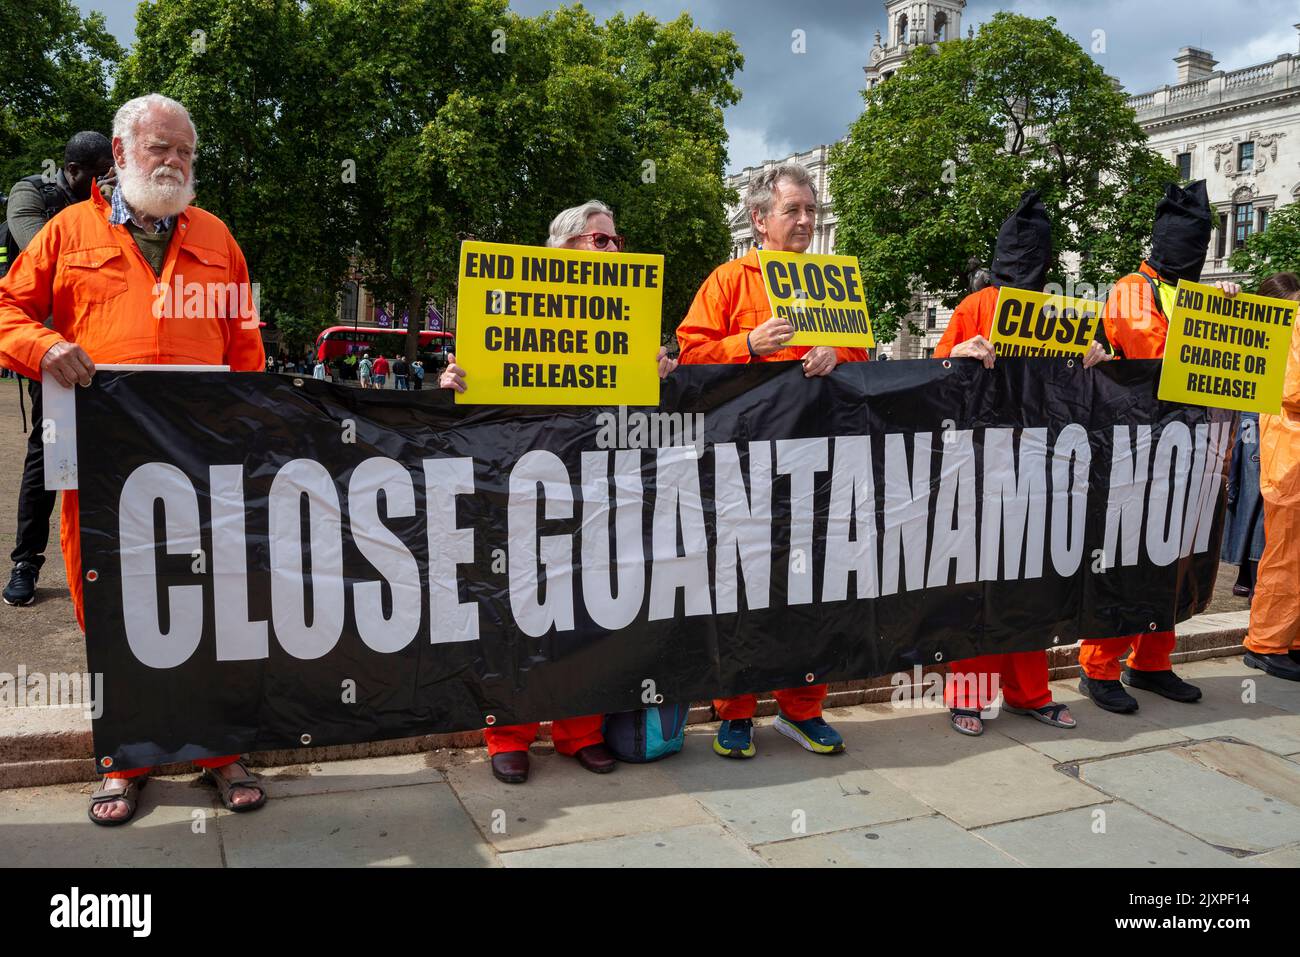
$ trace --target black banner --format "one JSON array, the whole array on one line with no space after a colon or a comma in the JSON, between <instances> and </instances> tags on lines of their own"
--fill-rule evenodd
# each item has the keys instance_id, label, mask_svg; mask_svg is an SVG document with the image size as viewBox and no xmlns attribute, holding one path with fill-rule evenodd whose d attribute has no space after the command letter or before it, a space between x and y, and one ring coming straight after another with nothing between
<instances>
[{"instance_id":1,"label":"black banner","mask_svg":"<svg viewBox=\"0 0 1300 957\"><path fill-rule=\"evenodd\" d=\"M1158 402L1159 362L1117 361L1089 371L1067 360L1001 359L991 372L973 360L845 364L827 378L804 379L800 364L679 368L666 382L658 409L454 407L449 393L362 391L306 378L226 373L102 373L76 399L89 670L104 673L103 715L95 723L96 752L118 768L311 743L325 745L434 733L643 707L648 691L672 702L879 675L941 661L1168 628L1206 607L1217 569L1232 413Z\"/></svg>"}]
</instances>

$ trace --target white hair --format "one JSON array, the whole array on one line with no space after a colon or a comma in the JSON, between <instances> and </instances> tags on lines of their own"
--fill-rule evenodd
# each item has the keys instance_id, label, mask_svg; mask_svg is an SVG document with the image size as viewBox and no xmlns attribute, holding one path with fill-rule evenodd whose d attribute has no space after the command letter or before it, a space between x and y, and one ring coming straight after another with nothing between
<instances>
[{"instance_id":1,"label":"white hair","mask_svg":"<svg viewBox=\"0 0 1300 957\"><path fill-rule=\"evenodd\" d=\"M124 144L129 147L133 145L139 124L148 113L154 110L162 110L183 115L190 128L197 146L197 131L187 109L178 101L157 93L152 93L126 101L116 112L112 126L112 137L121 138Z\"/></svg>"},{"instance_id":2,"label":"white hair","mask_svg":"<svg viewBox=\"0 0 1300 957\"><path fill-rule=\"evenodd\" d=\"M815 201L817 197L816 183L811 173L801 164L788 162L778 164L764 170L752 178L745 198L745 206L748 212L757 211L761 218L766 218L771 212L774 190L779 180L787 180L798 186L806 186L812 191ZM750 220L753 237L757 242L763 239L754 225L752 214Z\"/></svg>"},{"instance_id":3,"label":"white hair","mask_svg":"<svg viewBox=\"0 0 1300 957\"><path fill-rule=\"evenodd\" d=\"M562 247L571 239L586 232L587 221L591 216L602 214L609 216L612 221L614 217L613 210L603 202L596 200L590 200L584 204L566 209L556 215L550 224L546 246L556 248Z\"/></svg>"}]
</instances>

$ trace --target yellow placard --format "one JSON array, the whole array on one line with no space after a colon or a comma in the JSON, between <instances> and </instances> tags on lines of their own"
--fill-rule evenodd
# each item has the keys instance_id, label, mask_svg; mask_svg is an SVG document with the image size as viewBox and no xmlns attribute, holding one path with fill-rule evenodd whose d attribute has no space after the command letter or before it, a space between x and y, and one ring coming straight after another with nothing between
<instances>
[{"instance_id":1,"label":"yellow placard","mask_svg":"<svg viewBox=\"0 0 1300 957\"><path fill-rule=\"evenodd\" d=\"M664 258L660 255L610 253L467 241L461 245L455 353L458 365L465 370L466 392L455 395L457 404L548 405L658 405L660 387L656 358L659 351Z\"/></svg>"},{"instance_id":2,"label":"yellow placard","mask_svg":"<svg viewBox=\"0 0 1300 957\"><path fill-rule=\"evenodd\" d=\"M1103 304L1095 300L1043 293L1003 286L999 291L990 337L997 356L1071 357L1085 355L1093 339Z\"/></svg>"},{"instance_id":3,"label":"yellow placard","mask_svg":"<svg viewBox=\"0 0 1300 957\"><path fill-rule=\"evenodd\" d=\"M858 262L855 257L834 255L804 254L758 250L760 266L773 317L789 319L796 332L786 344L790 346L824 346L870 348L875 345Z\"/></svg>"},{"instance_id":4,"label":"yellow placard","mask_svg":"<svg viewBox=\"0 0 1300 957\"><path fill-rule=\"evenodd\" d=\"M1289 347L1298 304L1292 300L1269 298L1242 293L1230 298L1215 287L1181 280L1178 285L1174 311L1169 323L1158 399L1194 405L1276 414L1280 412Z\"/></svg>"}]
</instances>

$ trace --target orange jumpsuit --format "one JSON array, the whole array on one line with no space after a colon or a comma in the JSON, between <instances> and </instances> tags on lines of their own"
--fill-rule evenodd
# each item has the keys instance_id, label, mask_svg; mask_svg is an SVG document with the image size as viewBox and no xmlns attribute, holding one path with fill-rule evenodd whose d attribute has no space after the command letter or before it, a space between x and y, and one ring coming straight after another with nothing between
<instances>
[{"instance_id":1,"label":"orange jumpsuit","mask_svg":"<svg viewBox=\"0 0 1300 957\"><path fill-rule=\"evenodd\" d=\"M1265 547L1259 564L1245 648L1258 654L1284 654L1293 649L1300 650L1300 567L1300 333L1293 327L1280 415L1260 414L1261 492L1266 503L1264 511Z\"/></svg>"},{"instance_id":2,"label":"orange jumpsuit","mask_svg":"<svg viewBox=\"0 0 1300 957\"><path fill-rule=\"evenodd\" d=\"M1156 271L1144 260L1138 273L1122 277L1114 286L1105 304L1103 320L1109 342L1116 351L1129 359L1163 359L1168 321L1142 274L1160 280ZM1175 632L1165 631L1144 633L1104 639L1086 639L1080 642L1079 662L1084 673L1094 680L1119 680L1121 673L1120 658L1132 647L1126 666L1136 671L1163 671L1171 669L1170 656L1175 646Z\"/></svg>"},{"instance_id":3,"label":"orange jumpsuit","mask_svg":"<svg viewBox=\"0 0 1300 957\"><path fill-rule=\"evenodd\" d=\"M984 710L998 696L991 682L992 676L996 675L1006 703L1012 707L1034 709L1044 707L1052 702L1046 650L984 655L951 663L949 670L954 680L945 681L945 703L948 707L966 710ZM947 358L956 346L976 336L988 338L991 333L999 291L997 286L988 286L962 299L957 306L935 350L935 358Z\"/></svg>"},{"instance_id":4,"label":"orange jumpsuit","mask_svg":"<svg viewBox=\"0 0 1300 957\"><path fill-rule=\"evenodd\" d=\"M178 216L160 275L156 275L125 226L108 224L110 207L95 188L89 200L70 206L40 231L0 282L0 363L30 378L41 379L41 360L52 345L65 340L79 344L96 364L226 364L236 371L264 371L265 359L256 313L241 316L240 300L251 301L248 292L233 299L207 295L208 290L250 289L245 257L225 225L214 216L192 205ZM70 591L79 624L85 629L77 492L63 492L60 535ZM196 760L201 767L221 767L237 759L237 755ZM118 770L107 776L129 777L147 773L150 769ZM204 290L195 310L186 289ZM178 301L173 294L178 282L184 296ZM52 317L51 328L44 328L45 317Z\"/></svg>"},{"instance_id":5,"label":"orange jumpsuit","mask_svg":"<svg viewBox=\"0 0 1300 957\"><path fill-rule=\"evenodd\" d=\"M722 264L705 280L677 331L681 364L739 364L761 361L787 361L803 359L811 347L787 347L762 357L751 355L747 342L748 333L771 317L772 312L760 271L757 249L742 257ZM795 722L820 716L827 688L824 683L772 692L783 715ZM715 710L721 720L742 720L754 717L757 701L757 695L746 694L713 701ZM864 349L836 348L838 362L865 361L869 358Z\"/></svg>"}]
</instances>

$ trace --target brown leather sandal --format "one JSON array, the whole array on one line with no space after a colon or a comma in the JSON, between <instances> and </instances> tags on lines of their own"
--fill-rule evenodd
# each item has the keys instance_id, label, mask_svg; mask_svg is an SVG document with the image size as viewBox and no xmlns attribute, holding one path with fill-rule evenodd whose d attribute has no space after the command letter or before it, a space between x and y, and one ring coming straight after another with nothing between
<instances>
[{"instance_id":1,"label":"brown leather sandal","mask_svg":"<svg viewBox=\"0 0 1300 957\"><path fill-rule=\"evenodd\" d=\"M87 810L88 817L95 824L108 827L124 825L132 819L137 809L140 792L148 782L148 775L129 778L125 789L113 789L101 788L92 794L90 805ZM128 806L128 815L119 819L96 817L92 810L98 805L109 803L120 800Z\"/></svg>"},{"instance_id":2,"label":"brown leather sandal","mask_svg":"<svg viewBox=\"0 0 1300 957\"><path fill-rule=\"evenodd\" d=\"M256 776L249 773L241 761L232 762L245 772L243 776L228 779L219 773L217 769L203 768L202 781L216 787L220 798L226 809L236 813L251 811L259 808L265 804L267 796L265 787ZM234 804L230 796L232 789L239 787L257 789L261 797L252 802L243 804Z\"/></svg>"}]
</instances>

